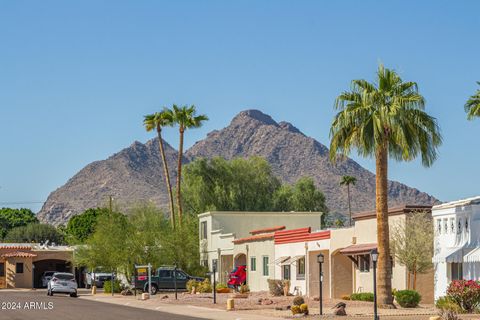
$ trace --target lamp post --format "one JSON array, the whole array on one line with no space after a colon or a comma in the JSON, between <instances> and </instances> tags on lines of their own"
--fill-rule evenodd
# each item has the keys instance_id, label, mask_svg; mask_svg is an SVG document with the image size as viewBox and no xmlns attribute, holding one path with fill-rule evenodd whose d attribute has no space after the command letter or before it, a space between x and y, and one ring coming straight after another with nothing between
<instances>
[{"instance_id":1,"label":"lamp post","mask_svg":"<svg viewBox=\"0 0 480 320\"><path fill-rule=\"evenodd\" d=\"M376 248L371 251L371 256L373 264L373 275L374 303L374 320L378 320L379 319L377 313L377 297L376 278L376 266L378 259L378 252Z\"/></svg>"},{"instance_id":2,"label":"lamp post","mask_svg":"<svg viewBox=\"0 0 480 320\"><path fill-rule=\"evenodd\" d=\"M317 259L319 266L319 311L320 315L323 315L323 312L322 299L323 301L322 294L323 278L322 265L324 262L324 255L321 253L317 255Z\"/></svg>"}]
</instances>

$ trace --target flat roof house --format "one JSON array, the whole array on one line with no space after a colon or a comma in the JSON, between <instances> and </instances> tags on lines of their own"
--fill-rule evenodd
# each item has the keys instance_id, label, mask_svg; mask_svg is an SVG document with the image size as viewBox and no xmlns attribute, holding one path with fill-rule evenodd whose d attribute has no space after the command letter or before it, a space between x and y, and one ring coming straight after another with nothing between
<instances>
[{"instance_id":1,"label":"flat roof house","mask_svg":"<svg viewBox=\"0 0 480 320\"><path fill-rule=\"evenodd\" d=\"M214 260L217 264L217 278L219 282L226 283L228 279L228 275L235 265L247 265L247 256L246 252L234 252L234 240L252 236L251 231L258 229L270 228L273 226L285 226L286 229L292 229L304 227L310 227L315 230L320 230L322 212L253 212L213 211L199 214L200 258L202 264L211 270ZM270 257L269 262L273 261L273 257Z\"/></svg>"},{"instance_id":2,"label":"flat roof house","mask_svg":"<svg viewBox=\"0 0 480 320\"><path fill-rule=\"evenodd\" d=\"M437 205L432 208L432 214L434 221L434 256L432 260L434 264L435 274L435 300L446 294L447 288L451 281L464 279L467 280L480 280L480 196L470 198Z\"/></svg>"}]
</instances>

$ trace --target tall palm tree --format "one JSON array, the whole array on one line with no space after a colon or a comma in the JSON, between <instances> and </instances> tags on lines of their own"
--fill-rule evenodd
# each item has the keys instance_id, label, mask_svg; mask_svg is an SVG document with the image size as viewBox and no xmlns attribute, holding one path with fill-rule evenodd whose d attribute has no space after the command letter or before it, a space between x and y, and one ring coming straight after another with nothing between
<instances>
[{"instance_id":1,"label":"tall palm tree","mask_svg":"<svg viewBox=\"0 0 480 320\"><path fill-rule=\"evenodd\" d=\"M339 111L334 118L331 128L330 157L334 162L338 155L347 156L354 147L360 156L369 157L375 157L376 165L376 195L377 239L379 256L378 267L378 282L379 304L385 307L393 307L393 300L391 286L392 267L390 257L388 211L388 157L401 161L411 161L420 155L424 166L429 167L437 157L437 150L442 141L439 128L436 119L427 114L424 110L425 100L418 92L418 88L416 82L404 82L396 72L380 65L377 72L377 78L375 83L371 83L364 80L353 80L351 90L344 92L337 97L335 107Z\"/></svg>"},{"instance_id":2,"label":"tall palm tree","mask_svg":"<svg viewBox=\"0 0 480 320\"><path fill-rule=\"evenodd\" d=\"M179 141L178 159L177 168L177 179L176 183L177 203L177 208L179 223L180 225L182 221L182 217L181 188L182 162L183 156L184 133L186 129L197 128L201 126L203 122L208 120L208 117L205 115L196 115L196 110L195 105L178 107L175 103L172 108L172 111L174 123L178 125L180 138Z\"/></svg>"},{"instance_id":3,"label":"tall palm tree","mask_svg":"<svg viewBox=\"0 0 480 320\"><path fill-rule=\"evenodd\" d=\"M166 158L163 141L161 133L163 127L172 126L173 124L173 115L171 111L165 108L162 112L157 112L153 114L147 115L144 118L144 124L145 128L148 132L156 129L159 143L159 148L163 165L165 179L169 197L170 217L172 228L175 228L175 217L173 196L172 187L169 174L168 165Z\"/></svg>"},{"instance_id":4,"label":"tall palm tree","mask_svg":"<svg viewBox=\"0 0 480 320\"><path fill-rule=\"evenodd\" d=\"M357 180L355 177L346 175L344 177L343 175L340 184L341 185L346 185L347 187L348 198L349 218L349 224L351 227L352 223L351 202L350 191L350 184L355 185Z\"/></svg>"},{"instance_id":5,"label":"tall palm tree","mask_svg":"<svg viewBox=\"0 0 480 320\"><path fill-rule=\"evenodd\" d=\"M465 111L467 112L467 116L468 120L473 120L475 116L476 117L480 117L480 89L477 89L477 92L469 98L465 105ZM478 85L480 85L480 82L477 82Z\"/></svg>"}]
</instances>

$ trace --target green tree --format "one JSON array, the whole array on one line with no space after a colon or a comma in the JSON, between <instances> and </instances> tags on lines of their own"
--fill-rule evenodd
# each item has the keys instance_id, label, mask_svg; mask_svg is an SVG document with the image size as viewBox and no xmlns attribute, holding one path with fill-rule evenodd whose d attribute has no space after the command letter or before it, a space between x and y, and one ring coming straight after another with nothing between
<instances>
[{"instance_id":1,"label":"green tree","mask_svg":"<svg viewBox=\"0 0 480 320\"><path fill-rule=\"evenodd\" d=\"M350 185L355 185L357 180L355 177L346 175L344 176L342 176L342 178L340 182L340 185L343 186L343 185L347 186L348 201L349 215L349 224L350 226L352 225L352 221L351 202L350 189Z\"/></svg>"},{"instance_id":2,"label":"green tree","mask_svg":"<svg viewBox=\"0 0 480 320\"><path fill-rule=\"evenodd\" d=\"M83 243L93 234L98 220L101 215L105 215L109 213L108 209L104 208L91 208L86 210L82 213L74 216L68 221L65 231L66 237L68 242L72 244Z\"/></svg>"},{"instance_id":3,"label":"green tree","mask_svg":"<svg viewBox=\"0 0 480 320\"><path fill-rule=\"evenodd\" d=\"M15 227L24 226L28 224L39 222L36 216L30 209L20 208L22 209L4 208L0 208L0 240L8 233L8 231Z\"/></svg>"},{"instance_id":4,"label":"green tree","mask_svg":"<svg viewBox=\"0 0 480 320\"><path fill-rule=\"evenodd\" d=\"M325 203L325 196L321 191L317 189L312 178L306 177L301 177L293 186L293 192L291 200L291 211L310 211L328 213L328 209Z\"/></svg>"},{"instance_id":5,"label":"green tree","mask_svg":"<svg viewBox=\"0 0 480 320\"><path fill-rule=\"evenodd\" d=\"M413 82L404 82L396 72L380 65L378 69L376 83L371 83L365 80L353 80L351 90L343 93L337 97L335 106L339 111L334 118L331 129L330 157L334 162L337 158L337 154L348 155L352 148L356 148L360 156L369 157L375 157L376 165L376 200L377 222L377 238L379 255L378 270L378 281L379 303L383 306L392 306L393 302L391 281L392 269L390 258L388 210L388 157L401 161L410 161L420 155L424 166L430 166L437 157L437 149L442 141L436 119L428 115L424 110L425 102L423 96L418 93L417 83Z\"/></svg>"},{"instance_id":6,"label":"green tree","mask_svg":"<svg viewBox=\"0 0 480 320\"><path fill-rule=\"evenodd\" d=\"M174 122L173 121L173 114L170 109L164 108L163 112L157 112L153 114L148 115L144 117L144 125L147 131L156 130L159 144L159 149L163 166L163 171L169 197L170 216L172 228L176 227L175 226L175 219L174 204L172 188L169 172L168 165L166 158L163 141L161 133L162 132L162 128L172 126Z\"/></svg>"},{"instance_id":7,"label":"green tree","mask_svg":"<svg viewBox=\"0 0 480 320\"><path fill-rule=\"evenodd\" d=\"M178 153L177 176L176 186L177 198L177 207L179 223L181 226L182 222L182 207L181 190L183 155L184 134L187 129L200 127L209 118L205 115L196 115L196 110L195 105L178 107L177 105L173 105L172 110L174 124L175 122L179 128L179 148Z\"/></svg>"},{"instance_id":8,"label":"green tree","mask_svg":"<svg viewBox=\"0 0 480 320\"><path fill-rule=\"evenodd\" d=\"M480 117L480 89L477 89L476 93L469 98L465 105L465 110L467 113L467 119L472 120L476 117ZM478 85L480 85L480 82L477 82Z\"/></svg>"},{"instance_id":9,"label":"green tree","mask_svg":"<svg viewBox=\"0 0 480 320\"><path fill-rule=\"evenodd\" d=\"M20 243L25 242L44 243L47 239L51 245L53 243L59 244L63 244L64 243L62 234L53 226L48 224L30 223L30 224L13 228L9 230L4 239L4 242Z\"/></svg>"},{"instance_id":10,"label":"green tree","mask_svg":"<svg viewBox=\"0 0 480 320\"><path fill-rule=\"evenodd\" d=\"M204 159L196 159L185 167L183 199L185 206L190 213L196 213L212 210L239 211L268 211L272 209L273 203L273 195L281 185L280 181L273 173L267 161L258 157L254 157L246 159L238 158L228 161L222 158L218 157L210 160Z\"/></svg>"},{"instance_id":11,"label":"green tree","mask_svg":"<svg viewBox=\"0 0 480 320\"><path fill-rule=\"evenodd\" d=\"M391 238L394 254L397 259L402 265L406 266L408 272L407 283L408 289L412 283L412 289L416 290L417 274L423 274L428 272L432 269L433 243L434 239L432 218L430 213L426 212L416 212L409 215L404 222L393 225ZM413 275L413 284L410 276Z\"/></svg>"}]
</instances>

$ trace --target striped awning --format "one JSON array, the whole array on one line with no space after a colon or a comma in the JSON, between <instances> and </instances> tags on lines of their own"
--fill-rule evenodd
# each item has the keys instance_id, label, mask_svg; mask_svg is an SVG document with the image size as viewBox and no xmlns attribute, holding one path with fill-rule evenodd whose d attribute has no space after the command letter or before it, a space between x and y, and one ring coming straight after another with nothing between
<instances>
[{"instance_id":1,"label":"striped awning","mask_svg":"<svg viewBox=\"0 0 480 320\"><path fill-rule=\"evenodd\" d=\"M289 256L283 256L281 257L276 259L274 262L276 265L283 265L290 264L290 261L291 257Z\"/></svg>"},{"instance_id":2,"label":"striped awning","mask_svg":"<svg viewBox=\"0 0 480 320\"><path fill-rule=\"evenodd\" d=\"M466 254L464 256L463 262L480 262L480 248L475 248L471 250Z\"/></svg>"},{"instance_id":3,"label":"striped awning","mask_svg":"<svg viewBox=\"0 0 480 320\"><path fill-rule=\"evenodd\" d=\"M444 262L453 263L459 263L463 262L464 252L464 248L462 247L457 247L453 248L444 248L446 249L439 252L441 253L436 254L432 259L433 264L434 263L440 263Z\"/></svg>"}]
</instances>

